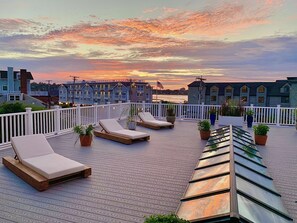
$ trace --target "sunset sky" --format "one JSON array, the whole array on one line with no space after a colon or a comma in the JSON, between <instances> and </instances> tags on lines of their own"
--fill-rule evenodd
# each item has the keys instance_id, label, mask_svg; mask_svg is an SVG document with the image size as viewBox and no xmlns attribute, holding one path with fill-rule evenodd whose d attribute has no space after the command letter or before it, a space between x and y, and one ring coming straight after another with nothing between
<instances>
[{"instance_id":1,"label":"sunset sky","mask_svg":"<svg viewBox=\"0 0 297 223\"><path fill-rule=\"evenodd\" d=\"M8 66L13 66L16 71L22 68L31 71L36 82L48 80L58 83L66 82L71 80L70 75L80 76L79 80L89 81L131 78L145 80L155 86L158 79L166 89L186 88L198 76L203 75L207 82L238 81L273 81L291 76L297 76L297 0L291 0L146 0L28 0L24 1L16 0L1 0L0 11L0 70L6 70Z\"/></svg>"}]
</instances>

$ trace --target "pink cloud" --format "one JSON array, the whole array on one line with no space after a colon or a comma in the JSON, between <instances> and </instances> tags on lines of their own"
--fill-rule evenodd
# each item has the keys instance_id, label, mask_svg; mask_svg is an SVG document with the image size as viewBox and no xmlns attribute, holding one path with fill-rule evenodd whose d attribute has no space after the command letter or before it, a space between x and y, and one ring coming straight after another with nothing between
<instances>
[{"instance_id":1,"label":"pink cloud","mask_svg":"<svg viewBox=\"0 0 297 223\"><path fill-rule=\"evenodd\" d=\"M154 8L149 8L144 10L143 13L148 14L146 13L151 13L156 11L160 9L157 7Z\"/></svg>"},{"instance_id":2,"label":"pink cloud","mask_svg":"<svg viewBox=\"0 0 297 223\"><path fill-rule=\"evenodd\" d=\"M30 20L22 19L0 19L0 29L5 31L16 30L20 28L24 28L29 26L36 25L37 23Z\"/></svg>"}]
</instances>

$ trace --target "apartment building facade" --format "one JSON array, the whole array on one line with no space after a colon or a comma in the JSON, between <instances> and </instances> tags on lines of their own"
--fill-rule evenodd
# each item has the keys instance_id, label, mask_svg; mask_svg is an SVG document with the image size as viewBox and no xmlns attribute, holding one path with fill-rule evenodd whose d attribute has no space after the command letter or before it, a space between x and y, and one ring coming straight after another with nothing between
<instances>
[{"instance_id":1,"label":"apartment building facade","mask_svg":"<svg viewBox=\"0 0 297 223\"><path fill-rule=\"evenodd\" d=\"M210 105L219 105L226 101L226 100L231 99L238 101L242 101L246 105L267 106L273 107L279 105L283 107L297 107L297 77L288 77L287 80L278 80L274 82L238 82L226 83L222 82L218 83L208 83L197 81L195 81L188 85L189 90L188 93L188 100L190 104L204 103Z\"/></svg>"},{"instance_id":2,"label":"apartment building facade","mask_svg":"<svg viewBox=\"0 0 297 223\"><path fill-rule=\"evenodd\" d=\"M147 103L152 103L152 88L147 82L130 80L117 80L115 81L105 81L89 82L83 81L79 83L68 83L60 85L59 90L59 103L68 103L89 105L95 103L99 104L114 103L131 101L132 102L140 102L144 101Z\"/></svg>"}]
</instances>

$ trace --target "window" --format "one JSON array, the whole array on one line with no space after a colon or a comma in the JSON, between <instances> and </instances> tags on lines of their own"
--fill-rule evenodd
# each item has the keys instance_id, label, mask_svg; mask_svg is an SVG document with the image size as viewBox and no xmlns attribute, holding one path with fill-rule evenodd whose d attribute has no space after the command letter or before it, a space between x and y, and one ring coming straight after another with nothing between
<instances>
[{"instance_id":1,"label":"window","mask_svg":"<svg viewBox=\"0 0 297 223\"><path fill-rule=\"evenodd\" d=\"M2 88L3 91L7 91L8 88L7 85L3 85Z\"/></svg>"},{"instance_id":2,"label":"window","mask_svg":"<svg viewBox=\"0 0 297 223\"><path fill-rule=\"evenodd\" d=\"M14 101L14 96L12 94L9 98L10 101Z\"/></svg>"},{"instance_id":3,"label":"window","mask_svg":"<svg viewBox=\"0 0 297 223\"><path fill-rule=\"evenodd\" d=\"M289 103L289 97L281 97L281 103Z\"/></svg>"},{"instance_id":4,"label":"window","mask_svg":"<svg viewBox=\"0 0 297 223\"><path fill-rule=\"evenodd\" d=\"M262 84L262 86L258 87L258 93L265 93L265 88Z\"/></svg>"},{"instance_id":5,"label":"window","mask_svg":"<svg viewBox=\"0 0 297 223\"><path fill-rule=\"evenodd\" d=\"M211 96L211 101L214 102L217 100L217 96L213 96L215 95Z\"/></svg>"},{"instance_id":6,"label":"window","mask_svg":"<svg viewBox=\"0 0 297 223\"><path fill-rule=\"evenodd\" d=\"M266 99L262 96L258 97L258 102L259 104L263 104L265 100Z\"/></svg>"},{"instance_id":7,"label":"window","mask_svg":"<svg viewBox=\"0 0 297 223\"><path fill-rule=\"evenodd\" d=\"M20 96L18 95L16 95L15 98L15 100L19 101L20 100Z\"/></svg>"},{"instance_id":8,"label":"window","mask_svg":"<svg viewBox=\"0 0 297 223\"><path fill-rule=\"evenodd\" d=\"M144 90L144 86L142 85L138 85L137 87L137 91L143 91Z\"/></svg>"},{"instance_id":9,"label":"window","mask_svg":"<svg viewBox=\"0 0 297 223\"><path fill-rule=\"evenodd\" d=\"M291 88L287 85L285 86L280 89L280 93L289 93L290 89Z\"/></svg>"},{"instance_id":10,"label":"window","mask_svg":"<svg viewBox=\"0 0 297 223\"><path fill-rule=\"evenodd\" d=\"M225 88L225 93L232 93L232 89L234 89L230 86L229 86Z\"/></svg>"},{"instance_id":11,"label":"window","mask_svg":"<svg viewBox=\"0 0 297 223\"><path fill-rule=\"evenodd\" d=\"M241 89L241 92L244 93L248 93L248 87L247 86L243 86Z\"/></svg>"},{"instance_id":12,"label":"window","mask_svg":"<svg viewBox=\"0 0 297 223\"><path fill-rule=\"evenodd\" d=\"M212 86L214 87L211 87L211 93L217 93L218 92L218 88L216 86Z\"/></svg>"}]
</instances>

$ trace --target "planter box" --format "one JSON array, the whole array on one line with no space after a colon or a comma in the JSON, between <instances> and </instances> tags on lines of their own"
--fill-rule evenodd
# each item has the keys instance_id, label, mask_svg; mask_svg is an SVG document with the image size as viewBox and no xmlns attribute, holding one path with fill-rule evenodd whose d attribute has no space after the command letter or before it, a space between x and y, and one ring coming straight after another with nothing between
<instances>
[{"instance_id":1,"label":"planter box","mask_svg":"<svg viewBox=\"0 0 297 223\"><path fill-rule=\"evenodd\" d=\"M242 116L220 116L219 114L218 125L235 125L233 126L243 127L244 121L244 117Z\"/></svg>"}]
</instances>

